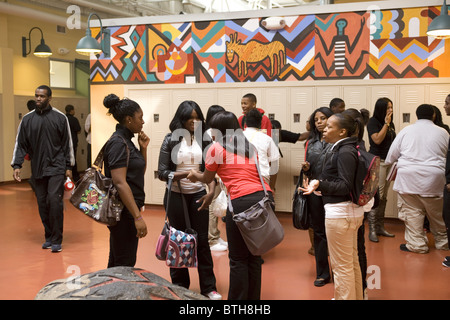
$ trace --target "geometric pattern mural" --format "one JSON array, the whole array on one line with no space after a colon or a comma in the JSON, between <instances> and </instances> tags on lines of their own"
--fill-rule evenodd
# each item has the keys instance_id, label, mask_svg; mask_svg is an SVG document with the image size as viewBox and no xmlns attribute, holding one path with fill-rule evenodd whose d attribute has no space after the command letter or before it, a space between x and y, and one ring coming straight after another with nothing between
<instances>
[{"instance_id":1,"label":"geometric pattern mural","mask_svg":"<svg viewBox=\"0 0 450 320\"><path fill-rule=\"evenodd\" d=\"M281 30L266 30L260 22L266 17L244 19L156 24L109 27L111 34L111 57L91 57L91 84L117 84L214 83L288 81L342 79L366 79L444 77L450 76L450 42L427 37L426 30L432 19L440 13L440 7L424 7L419 8L293 16L285 16L286 26ZM98 38L98 28L94 32Z\"/></svg>"}]
</instances>

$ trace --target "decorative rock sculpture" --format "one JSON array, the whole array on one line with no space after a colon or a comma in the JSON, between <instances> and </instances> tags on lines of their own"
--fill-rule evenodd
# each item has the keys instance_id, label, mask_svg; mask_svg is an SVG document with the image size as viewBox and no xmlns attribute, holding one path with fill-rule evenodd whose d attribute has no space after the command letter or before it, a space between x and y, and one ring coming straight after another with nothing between
<instances>
[{"instance_id":1,"label":"decorative rock sculpture","mask_svg":"<svg viewBox=\"0 0 450 320\"><path fill-rule=\"evenodd\" d=\"M175 285L155 274L151 272L141 269L129 267L114 267L82 275L78 277L70 277L66 279L56 280L48 284L39 291L35 298L37 300L207 300L207 298L199 294L179 286Z\"/></svg>"}]
</instances>

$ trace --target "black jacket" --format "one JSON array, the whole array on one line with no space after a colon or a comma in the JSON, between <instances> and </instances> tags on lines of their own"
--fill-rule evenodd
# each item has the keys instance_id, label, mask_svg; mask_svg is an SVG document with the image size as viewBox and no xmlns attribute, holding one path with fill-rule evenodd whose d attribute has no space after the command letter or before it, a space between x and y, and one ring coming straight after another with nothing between
<instances>
[{"instance_id":1,"label":"black jacket","mask_svg":"<svg viewBox=\"0 0 450 320\"><path fill-rule=\"evenodd\" d=\"M170 172L176 171L176 164L172 160L172 152L178 145L181 142L182 138L181 136L179 139L172 139L172 133L168 133L165 137L161 146L160 150L158 166L158 178L163 181L167 181L169 176ZM202 146L203 156L207 153L205 151L209 147L212 141L203 139ZM204 157L202 157L202 163L200 166L200 171L204 171L205 167ZM177 149L174 151L177 152Z\"/></svg>"},{"instance_id":2,"label":"black jacket","mask_svg":"<svg viewBox=\"0 0 450 320\"><path fill-rule=\"evenodd\" d=\"M324 203L336 203L348 201L352 201L352 196L355 197L354 190L356 171L358 167L358 155L356 147L357 141L357 137L351 137L341 141L332 148L329 149L325 157L325 162L322 173L319 178L320 182L317 190L322 192Z\"/></svg>"},{"instance_id":3,"label":"black jacket","mask_svg":"<svg viewBox=\"0 0 450 320\"><path fill-rule=\"evenodd\" d=\"M33 177L39 179L44 177L65 174L65 170L71 170L75 163L73 148L69 124L67 117L60 111L48 105L44 110L35 109L24 116L19 126L11 165L14 169L21 168L26 154L28 153L31 158L31 167Z\"/></svg>"}]
</instances>

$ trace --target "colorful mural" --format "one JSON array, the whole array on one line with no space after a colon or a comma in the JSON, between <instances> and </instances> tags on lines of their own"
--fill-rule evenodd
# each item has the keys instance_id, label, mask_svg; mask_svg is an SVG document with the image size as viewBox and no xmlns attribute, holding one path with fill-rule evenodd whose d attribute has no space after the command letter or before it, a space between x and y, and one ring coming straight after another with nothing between
<instances>
[{"instance_id":1,"label":"colorful mural","mask_svg":"<svg viewBox=\"0 0 450 320\"><path fill-rule=\"evenodd\" d=\"M266 30L261 23L264 17L245 19L111 27L111 57L91 58L91 84L176 83L218 83L350 79L450 77L450 42L427 37L426 30L429 23L441 10L436 7L419 8L296 16L285 16L286 26L280 30Z\"/></svg>"}]
</instances>

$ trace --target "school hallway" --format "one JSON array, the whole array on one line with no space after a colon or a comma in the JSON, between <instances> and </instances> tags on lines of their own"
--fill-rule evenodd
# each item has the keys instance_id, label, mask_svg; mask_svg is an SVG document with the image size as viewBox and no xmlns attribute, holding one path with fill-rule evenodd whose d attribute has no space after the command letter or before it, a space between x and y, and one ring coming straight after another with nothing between
<instances>
[{"instance_id":1,"label":"school hallway","mask_svg":"<svg viewBox=\"0 0 450 320\"><path fill-rule=\"evenodd\" d=\"M91 220L78 211L65 198L65 205L63 251L56 254L42 248L44 230L39 217L35 196L27 182L0 184L0 213L1 217L0 232L0 300L32 300L41 288L53 280L72 277L74 268L84 274L100 270L106 268L109 250L109 232L107 227ZM380 237L380 243L369 242L366 225L366 251L368 260L369 300L450 300L450 269L441 265L444 257L450 255L450 251L439 251L434 248L432 235L428 232L430 249L429 254L418 254L400 251L399 247L404 241L404 226L400 220L386 219L386 229L395 234L395 238ZM263 256L264 261L262 275L262 300L330 300L333 296L333 283L328 284L323 287L315 287L313 283L315 279L315 259L308 252L310 245L308 232L295 229L292 224L292 215L285 213L277 213L285 229L285 238L281 244ZM164 214L163 208L159 206L148 206L143 214L149 230L148 236L140 240L136 267L150 271L170 281L169 270L162 261L157 260L154 254L157 238L163 226ZM229 280L228 252L212 252L218 290L226 300ZM191 269L191 290L199 292L198 275L196 269ZM219 221L222 238L226 241L225 224Z\"/></svg>"}]
</instances>

